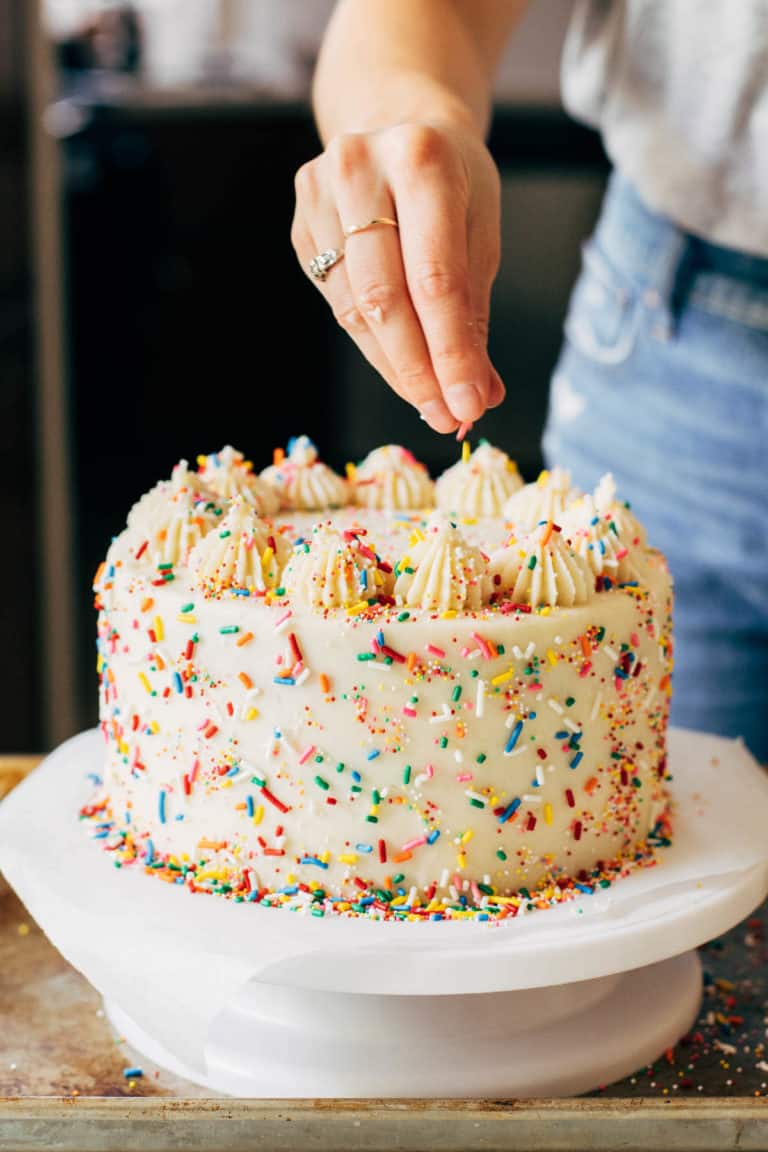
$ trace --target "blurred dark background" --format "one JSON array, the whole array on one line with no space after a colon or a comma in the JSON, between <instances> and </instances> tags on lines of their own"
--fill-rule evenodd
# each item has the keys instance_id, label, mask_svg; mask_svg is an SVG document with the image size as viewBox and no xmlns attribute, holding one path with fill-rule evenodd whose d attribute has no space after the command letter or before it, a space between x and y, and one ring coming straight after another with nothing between
<instances>
[{"instance_id":1,"label":"blurred dark background","mask_svg":"<svg viewBox=\"0 0 768 1152\"><path fill-rule=\"evenodd\" d=\"M0 0L0 435L7 501L0 583L0 642L2 649L3 750L42 750L96 721L96 695L90 577L133 502L177 461L233 443L262 467L291 434L308 432L327 460L339 468L381 442L404 442L437 473L457 457L455 441L435 436L367 367L297 266L289 241L295 169L320 149L306 99L317 42L332 5L324 0L143 0L130 5L83 0L50 0L37 14L32 0ZM503 174L503 261L494 296L490 350L508 388L508 400L474 430L507 450L531 479L540 467L539 438L568 295L578 269L580 246L596 215L608 167L597 136L565 118L558 101L559 54L570 6L565 0L537 0L511 45L499 78L491 147Z\"/></svg>"}]
</instances>

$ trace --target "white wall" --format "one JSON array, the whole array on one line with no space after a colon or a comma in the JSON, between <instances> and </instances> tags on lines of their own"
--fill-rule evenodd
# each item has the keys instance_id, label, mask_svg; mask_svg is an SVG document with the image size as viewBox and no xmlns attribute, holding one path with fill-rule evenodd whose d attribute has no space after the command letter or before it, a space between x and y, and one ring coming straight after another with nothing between
<instances>
[{"instance_id":1,"label":"white wall","mask_svg":"<svg viewBox=\"0 0 768 1152\"><path fill-rule=\"evenodd\" d=\"M212 67L221 72L223 61L235 77L275 98L305 99L320 36L333 6L333 0L133 0L146 30L145 62L148 82L161 86L188 85L201 81ZM497 100L515 103L557 104L559 100L559 59L573 0L530 0L529 8L508 46L496 87ZM72 36L89 16L110 7L110 0L45 0L46 21L51 34L57 37ZM0 0L0 13L10 1Z\"/></svg>"}]
</instances>

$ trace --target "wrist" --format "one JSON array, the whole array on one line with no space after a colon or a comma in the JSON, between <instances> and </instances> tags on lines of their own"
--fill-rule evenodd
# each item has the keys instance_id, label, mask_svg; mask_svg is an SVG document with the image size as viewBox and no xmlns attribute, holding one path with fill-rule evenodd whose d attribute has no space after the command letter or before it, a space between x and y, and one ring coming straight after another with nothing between
<instances>
[{"instance_id":1,"label":"wrist","mask_svg":"<svg viewBox=\"0 0 768 1152\"><path fill-rule=\"evenodd\" d=\"M317 82L313 95L313 103L316 120L324 144L338 134L377 132L406 123L418 123L470 133L482 141L487 130L489 111L487 101L473 108L454 91L440 84L427 74L398 72L395 76L367 77L364 91L358 100L353 98L344 101L344 107L339 107L338 100L326 98L322 85Z\"/></svg>"}]
</instances>

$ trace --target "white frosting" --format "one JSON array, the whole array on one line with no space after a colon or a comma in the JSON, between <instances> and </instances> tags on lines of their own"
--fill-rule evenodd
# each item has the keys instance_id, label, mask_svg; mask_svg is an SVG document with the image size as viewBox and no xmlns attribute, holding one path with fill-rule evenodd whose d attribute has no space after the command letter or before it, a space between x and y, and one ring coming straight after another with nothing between
<instances>
[{"instance_id":1,"label":"white frosting","mask_svg":"<svg viewBox=\"0 0 768 1152\"><path fill-rule=\"evenodd\" d=\"M487 577L487 562L480 550L469 545L453 523L439 515L432 518L427 527L425 538L413 548L411 555L402 559L398 566L399 573L395 586L395 595L406 605L440 612L453 611L477 611L482 607L490 588Z\"/></svg>"},{"instance_id":2,"label":"white frosting","mask_svg":"<svg viewBox=\"0 0 768 1152\"><path fill-rule=\"evenodd\" d=\"M349 500L349 486L347 481L318 459L317 448L307 436L300 436L293 441L288 454L283 460L263 470L261 476L275 491L283 508L302 510L322 510L343 505Z\"/></svg>"},{"instance_id":3,"label":"white frosting","mask_svg":"<svg viewBox=\"0 0 768 1152\"><path fill-rule=\"evenodd\" d=\"M228 444L218 452L201 458L199 474L207 488L222 498L230 499L240 494L261 516L273 516L279 509L280 501L273 488L257 474L253 472L251 463L245 460L244 455Z\"/></svg>"},{"instance_id":4,"label":"white frosting","mask_svg":"<svg viewBox=\"0 0 768 1152\"><path fill-rule=\"evenodd\" d=\"M467 460L462 458L439 477L436 484L437 504L441 510L461 516L500 516L507 500L523 483L515 463L502 451L483 441Z\"/></svg>"},{"instance_id":5,"label":"white frosting","mask_svg":"<svg viewBox=\"0 0 768 1152\"><path fill-rule=\"evenodd\" d=\"M580 491L572 486L570 472L557 468L547 471L542 471L536 481L525 485L512 494L504 506L502 515L521 530L531 529L541 522L553 521L559 524L567 506L581 495Z\"/></svg>"},{"instance_id":6,"label":"white frosting","mask_svg":"<svg viewBox=\"0 0 768 1152\"><path fill-rule=\"evenodd\" d=\"M389 565L381 566L372 545L365 536L355 538L350 531L346 535L328 523L316 524L305 540L297 544L284 572L282 581L286 595L292 604L319 610L347 608L377 599L380 595L388 595L392 586L392 573Z\"/></svg>"},{"instance_id":7,"label":"white frosting","mask_svg":"<svg viewBox=\"0 0 768 1152\"><path fill-rule=\"evenodd\" d=\"M195 497L200 496L207 501L216 502L216 494L207 487L199 474L189 469L187 460L182 459L174 467L170 478L159 482L136 502L128 513L127 523L129 528L139 534L150 530L153 522L172 499L181 492L191 492Z\"/></svg>"},{"instance_id":8,"label":"white frosting","mask_svg":"<svg viewBox=\"0 0 768 1152\"><path fill-rule=\"evenodd\" d=\"M647 537L645 529L641 523L631 511L628 503L620 501L616 498L616 484L612 473L605 473L594 492L594 500L597 510L601 516L610 517L613 521L623 541L628 545L635 545L645 549L647 543Z\"/></svg>"},{"instance_id":9,"label":"white frosting","mask_svg":"<svg viewBox=\"0 0 768 1152\"><path fill-rule=\"evenodd\" d=\"M563 521L563 531L570 540L574 551L586 561L595 576L608 578L612 581L621 583L643 579L646 566L641 549L623 539L611 512L600 514L592 496L586 495L571 505Z\"/></svg>"},{"instance_id":10,"label":"white frosting","mask_svg":"<svg viewBox=\"0 0 768 1152\"><path fill-rule=\"evenodd\" d=\"M186 564L191 549L219 522L222 512L214 494L203 485L199 477L188 469L186 461L182 460L174 469L170 480L162 482L143 496L130 512L128 520L128 530L113 542L113 555L121 558L129 556L143 564Z\"/></svg>"},{"instance_id":11,"label":"white frosting","mask_svg":"<svg viewBox=\"0 0 768 1152\"><path fill-rule=\"evenodd\" d=\"M491 555L489 565L494 592L498 594L509 593L511 602L533 606L570 607L587 603L593 595L594 579L585 560L574 552L552 523L548 521L518 543L513 539L507 546Z\"/></svg>"},{"instance_id":12,"label":"white frosting","mask_svg":"<svg viewBox=\"0 0 768 1152\"><path fill-rule=\"evenodd\" d=\"M100 712L105 737L104 796L117 829L105 843L141 871L150 856L165 876L195 890L226 891L245 902L257 896L309 911L317 887L354 908L363 897L373 910L418 907L426 918L437 905L463 912L546 881L550 893L584 870L596 891L605 860L634 857L656 818L664 793L665 732L671 669L671 584L661 554L647 553L647 580L638 587L595 591L593 569L584 588L585 558L575 560L563 533L536 529L529 549L512 544L491 558L492 584L484 554L504 540L502 519L480 519L459 531L447 521L348 506L312 529L308 512L293 511L276 522L275 544L303 536L280 576L286 595L237 595L238 584L259 590L255 539L269 529L244 500L235 500L224 518L194 495L180 473L177 493L163 488L157 508L183 556L189 519L203 521L190 564L166 579L147 561L155 542L145 535L142 555L123 547L133 528L118 538L98 579ZM385 562L407 551L396 586Z\"/></svg>"},{"instance_id":13,"label":"white frosting","mask_svg":"<svg viewBox=\"0 0 768 1152\"><path fill-rule=\"evenodd\" d=\"M243 867L251 871L251 886L280 890L295 880L356 901L359 879L375 889L397 870L404 874L402 903L415 885L419 901L452 900L451 887L474 903L483 898L470 885L487 881L502 895L536 883L553 867L566 877L633 848L650 829L660 794L669 671L668 580L659 568L657 598L618 590L596 594L588 603L546 614L506 614L498 607L444 619L432 612L397 606L373 616L320 613L297 602L268 604L265 597L203 598L184 577L158 588L125 567L116 569L110 603L100 618L101 714L107 740L104 780L118 823L130 805L132 835L141 852L148 836L156 852L204 862L197 883L211 873L238 886ZM618 680L625 644L634 660ZM387 862L378 857L378 840L386 841ZM200 637L191 657L184 655L194 634ZM263 779L279 809L252 778ZM155 602L146 613L141 609L148 592ZM591 655L584 655L584 635L590 636ZM187 795L183 776L194 776ZM281 686L281 672L295 683Z\"/></svg>"},{"instance_id":14,"label":"white frosting","mask_svg":"<svg viewBox=\"0 0 768 1152\"><path fill-rule=\"evenodd\" d=\"M398 445L385 445L374 450L354 469L353 490L356 503L367 507L392 510L424 508L434 506L434 485L425 466L418 461L410 451Z\"/></svg>"},{"instance_id":15,"label":"white frosting","mask_svg":"<svg viewBox=\"0 0 768 1152\"><path fill-rule=\"evenodd\" d=\"M196 546L189 557L189 565L194 573L195 584L207 596L218 596L229 590L247 591L251 594L262 593L279 585L282 570L289 548L282 537L270 523L260 518L241 495L234 498L225 517Z\"/></svg>"}]
</instances>

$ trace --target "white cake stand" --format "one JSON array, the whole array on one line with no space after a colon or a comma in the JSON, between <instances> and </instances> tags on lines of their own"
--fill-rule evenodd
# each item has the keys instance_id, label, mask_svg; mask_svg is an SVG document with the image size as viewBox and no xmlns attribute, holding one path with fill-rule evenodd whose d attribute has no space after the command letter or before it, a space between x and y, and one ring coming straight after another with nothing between
<instances>
[{"instance_id":1,"label":"white cake stand","mask_svg":"<svg viewBox=\"0 0 768 1152\"><path fill-rule=\"evenodd\" d=\"M492 1098L573 1096L620 1078L651 1062L689 1030L696 1017L701 997L701 965L694 950L631 973L544 989L437 997L316 993L252 984L236 1006L220 1018L211 1033L207 1053L208 1074L204 1077L132 1020L118 1005L105 1001L106 1011L115 1029L133 1048L164 1068L220 1092L242 1097L296 1098Z\"/></svg>"},{"instance_id":2,"label":"white cake stand","mask_svg":"<svg viewBox=\"0 0 768 1152\"><path fill-rule=\"evenodd\" d=\"M103 993L110 1020L131 1045L157 1064L219 1092L255 1097L493 1097L574 1095L622 1077L656 1058L692 1026L701 998L701 971L695 948L746 917L768 893L768 852L763 831L768 814L768 783L742 745L694 733L671 733L670 759L678 808L674 847L661 852L659 865L616 883L604 896L593 896L496 926L474 923L385 924L331 917L324 920L201 897L113 868L71 814L87 794L86 773L100 771L102 750L98 733L86 733L62 746L0 808L0 867L55 945Z\"/></svg>"}]
</instances>

